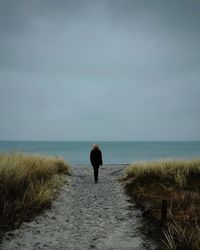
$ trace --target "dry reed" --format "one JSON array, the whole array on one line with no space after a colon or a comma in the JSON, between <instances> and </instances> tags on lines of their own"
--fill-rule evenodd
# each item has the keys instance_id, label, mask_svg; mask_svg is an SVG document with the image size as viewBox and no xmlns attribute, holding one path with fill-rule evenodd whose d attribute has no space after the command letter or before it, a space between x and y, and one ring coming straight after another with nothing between
<instances>
[{"instance_id":1,"label":"dry reed","mask_svg":"<svg viewBox=\"0 0 200 250\"><path fill-rule=\"evenodd\" d=\"M200 159L195 160L177 160L141 163L137 163L129 166L126 170L126 174L124 178L126 189L131 196L135 200L137 205L145 211L145 214L151 223L154 221L156 226L158 224L160 217L160 206L163 200L167 200L169 205L168 210L168 217L165 228L163 228L162 249L181 249L200 250L200 180Z\"/></svg>"},{"instance_id":2,"label":"dry reed","mask_svg":"<svg viewBox=\"0 0 200 250\"><path fill-rule=\"evenodd\" d=\"M63 182L62 178L60 174L70 174L70 170L69 166L62 158L22 153L15 152L17 153L1 153L0 156L0 231L8 230L19 226L22 222L31 218L37 213L50 206L55 196L56 192Z\"/></svg>"}]
</instances>

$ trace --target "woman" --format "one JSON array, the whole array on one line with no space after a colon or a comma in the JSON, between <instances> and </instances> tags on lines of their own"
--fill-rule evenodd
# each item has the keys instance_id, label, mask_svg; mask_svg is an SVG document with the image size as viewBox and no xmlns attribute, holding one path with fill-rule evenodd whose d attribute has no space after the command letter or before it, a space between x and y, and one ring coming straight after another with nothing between
<instances>
[{"instance_id":1,"label":"woman","mask_svg":"<svg viewBox=\"0 0 200 250\"><path fill-rule=\"evenodd\" d=\"M94 173L94 178L96 184L98 180L98 174L99 166L103 164L102 158L102 154L98 144L94 144L90 153L90 160L93 167Z\"/></svg>"}]
</instances>

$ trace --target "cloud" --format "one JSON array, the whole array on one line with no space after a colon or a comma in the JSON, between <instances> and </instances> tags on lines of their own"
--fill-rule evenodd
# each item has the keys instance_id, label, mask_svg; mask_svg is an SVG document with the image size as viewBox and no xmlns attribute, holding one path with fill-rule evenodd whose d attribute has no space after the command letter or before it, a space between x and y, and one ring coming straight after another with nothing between
<instances>
[{"instance_id":1,"label":"cloud","mask_svg":"<svg viewBox=\"0 0 200 250\"><path fill-rule=\"evenodd\" d=\"M0 139L31 139L82 140L92 139L113 140L148 140L199 139L200 116L197 108L200 95L199 79L200 51L199 13L200 5L197 1L130 1L51 1L10 1L1 0L0 5L0 115L2 120L0 127Z\"/></svg>"}]
</instances>

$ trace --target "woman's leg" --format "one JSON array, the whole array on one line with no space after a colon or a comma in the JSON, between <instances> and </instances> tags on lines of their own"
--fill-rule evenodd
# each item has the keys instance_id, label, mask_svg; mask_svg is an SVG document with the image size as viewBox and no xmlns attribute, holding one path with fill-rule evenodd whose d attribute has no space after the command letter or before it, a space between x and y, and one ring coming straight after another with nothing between
<instances>
[{"instance_id":1,"label":"woman's leg","mask_svg":"<svg viewBox=\"0 0 200 250\"><path fill-rule=\"evenodd\" d=\"M98 180L98 172L99 166L95 166L94 168L93 166L94 172L94 178L96 184Z\"/></svg>"}]
</instances>

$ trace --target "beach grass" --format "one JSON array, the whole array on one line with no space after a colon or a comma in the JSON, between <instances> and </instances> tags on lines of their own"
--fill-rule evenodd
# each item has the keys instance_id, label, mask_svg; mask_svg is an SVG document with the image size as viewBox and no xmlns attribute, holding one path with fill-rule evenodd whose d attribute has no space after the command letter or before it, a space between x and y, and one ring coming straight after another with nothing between
<instances>
[{"instance_id":1,"label":"beach grass","mask_svg":"<svg viewBox=\"0 0 200 250\"><path fill-rule=\"evenodd\" d=\"M126 190L136 203L136 205L142 209L144 217L149 221L150 228L156 231L157 238L161 237L162 244L161 242L162 249L181 249L200 250L200 159L194 160L174 160L153 162L141 163L136 163L127 167L123 180L125 183ZM161 224L161 205L163 200L167 201L167 218L165 224Z\"/></svg>"},{"instance_id":2,"label":"beach grass","mask_svg":"<svg viewBox=\"0 0 200 250\"><path fill-rule=\"evenodd\" d=\"M52 201L55 197L57 192L62 185L64 181L61 174L70 174L70 167L62 158L32 154L28 154L15 152L16 153L1 153L0 156L0 231L12 229L17 227L24 221L28 220L43 210L49 207L52 203Z\"/></svg>"}]
</instances>

